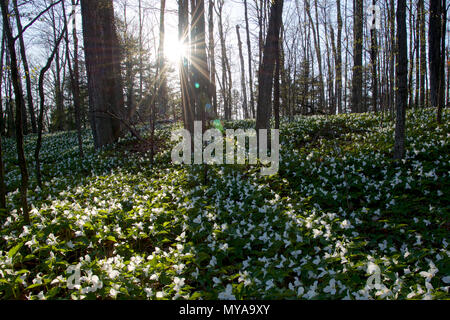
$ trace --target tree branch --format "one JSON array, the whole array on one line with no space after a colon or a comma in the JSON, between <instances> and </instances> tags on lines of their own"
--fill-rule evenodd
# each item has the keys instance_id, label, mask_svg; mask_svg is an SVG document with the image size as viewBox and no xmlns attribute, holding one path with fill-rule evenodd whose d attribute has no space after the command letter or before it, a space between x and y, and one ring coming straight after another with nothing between
<instances>
[{"instance_id":1,"label":"tree branch","mask_svg":"<svg viewBox=\"0 0 450 320\"><path fill-rule=\"evenodd\" d=\"M47 12L53 7L58 4L62 2L64 0L59 0L54 3L53 3L48 7L40 13L29 23L24 27L20 33L13 38L15 42L20 36L22 36L26 30L27 29L33 25L41 16Z\"/></svg>"}]
</instances>

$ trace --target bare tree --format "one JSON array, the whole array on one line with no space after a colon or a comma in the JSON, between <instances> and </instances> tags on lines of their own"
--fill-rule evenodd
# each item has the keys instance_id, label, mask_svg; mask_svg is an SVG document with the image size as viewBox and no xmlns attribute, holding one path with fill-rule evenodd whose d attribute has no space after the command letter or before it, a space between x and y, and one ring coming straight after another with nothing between
<instances>
[{"instance_id":1,"label":"bare tree","mask_svg":"<svg viewBox=\"0 0 450 320\"><path fill-rule=\"evenodd\" d=\"M19 9L17 4L17 0L13 0L12 3L13 3L14 13L16 17L16 23L18 31L18 38L20 47L20 51L22 62L24 69L26 83L28 111L30 115L31 122L32 128L32 132L35 133L37 132L35 112L34 109L32 90L30 73L23 36L23 29L20 17ZM27 127L26 122L24 122L24 132L26 135ZM23 112L26 116L25 110ZM26 120L26 117L23 119Z\"/></svg>"},{"instance_id":2,"label":"bare tree","mask_svg":"<svg viewBox=\"0 0 450 320\"><path fill-rule=\"evenodd\" d=\"M336 69L336 95L338 112L341 113L343 112L342 105L342 42L341 44L342 38L342 23L341 8L341 4L340 0L337 0L337 38L336 43L337 41L336 56L336 63L335 61Z\"/></svg>"},{"instance_id":3,"label":"bare tree","mask_svg":"<svg viewBox=\"0 0 450 320\"><path fill-rule=\"evenodd\" d=\"M406 0L398 0L397 9L397 55L397 59L398 63L396 71L397 86L396 109L396 124L395 133L394 156L395 159L403 159L405 152L405 121L406 115L405 115L408 97L407 80L408 70L407 41L406 18Z\"/></svg>"},{"instance_id":4,"label":"bare tree","mask_svg":"<svg viewBox=\"0 0 450 320\"><path fill-rule=\"evenodd\" d=\"M396 46L396 40L395 17L395 5L394 0L389 0L389 24L390 38L389 73L389 103L391 114L392 114L394 109L396 96L395 91L395 80Z\"/></svg>"},{"instance_id":5,"label":"bare tree","mask_svg":"<svg viewBox=\"0 0 450 320\"><path fill-rule=\"evenodd\" d=\"M139 24L138 29L139 27L139 34L138 38L139 48L138 47L139 53L139 99L143 99L143 86L144 76L143 55L143 21L142 4L142 0L138 0L138 6Z\"/></svg>"},{"instance_id":6,"label":"bare tree","mask_svg":"<svg viewBox=\"0 0 450 320\"><path fill-rule=\"evenodd\" d=\"M13 36L9 18L9 11L6 1L1 1L0 3L3 20L3 29L6 37L10 59L10 65L12 82L14 89L16 108L16 119L15 123L16 131L16 142L18 159L21 175L21 183L20 187L22 211L26 225L30 223L27 195L28 185L28 173L26 161L23 144L24 140L23 133L22 112L24 108L24 100L21 82L18 67L18 63L15 48L15 44L16 40Z\"/></svg>"},{"instance_id":7,"label":"bare tree","mask_svg":"<svg viewBox=\"0 0 450 320\"><path fill-rule=\"evenodd\" d=\"M426 93L426 85L427 63L427 56L426 43L427 45L425 28L426 14L424 6L424 0L418 0L418 20L419 30L420 52L420 61L419 66L420 64L420 90L419 107L425 107Z\"/></svg>"},{"instance_id":8,"label":"bare tree","mask_svg":"<svg viewBox=\"0 0 450 320\"><path fill-rule=\"evenodd\" d=\"M324 91L323 75L322 62L322 57L320 43L320 35L318 23L317 4L317 0L314 0L314 3L316 23L315 24L311 14L311 8L309 0L305 0L305 9L313 34L313 38L317 61L319 74L319 107L323 109L325 104Z\"/></svg>"},{"instance_id":9,"label":"bare tree","mask_svg":"<svg viewBox=\"0 0 450 320\"><path fill-rule=\"evenodd\" d=\"M167 74L165 62L164 52L165 30L165 10L166 2L165 0L161 0L160 11L160 25L159 46L158 55L159 73L158 78L159 88L158 92L159 112L162 117L166 115L168 104Z\"/></svg>"},{"instance_id":10,"label":"bare tree","mask_svg":"<svg viewBox=\"0 0 450 320\"><path fill-rule=\"evenodd\" d=\"M373 111L377 113L378 93L378 78L377 69L378 49L377 32L376 28L372 28L370 31L371 37L371 46L370 50L372 78L372 103ZM372 3L375 7L376 3L376 0L372 0Z\"/></svg>"},{"instance_id":11,"label":"bare tree","mask_svg":"<svg viewBox=\"0 0 450 320\"><path fill-rule=\"evenodd\" d=\"M66 46L66 56L68 63L71 88L74 106L75 116L75 123L77 132L77 136L79 152L80 157L84 157L82 136L81 125L81 111L80 88L79 61L78 52L78 33L77 35L75 8L79 1L71 0L73 9L71 13L72 20L73 50L73 60L70 56L69 45L69 29L67 25L66 27L67 21L66 16L64 10L64 20L66 32L65 38ZM71 61L72 59L73 65L72 67ZM64 9L64 2L63 7Z\"/></svg>"},{"instance_id":12,"label":"bare tree","mask_svg":"<svg viewBox=\"0 0 450 320\"><path fill-rule=\"evenodd\" d=\"M230 78L231 71L229 69L229 63L227 54L227 50L225 42L225 35L223 21L223 14L224 0L218 0L215 7L216 13L218 17L218 24L219 34L221 49L221 67L222 75L221 88L222 98L224 106L224 115L225 119L230 120L231 118L231 83L229 82Z\"/></svg>"},{"instance_id":13,"label":"bare tree","mask_svg":"<svg viewBox=\"0 0 450 320\"><path fill-rule=\"evenodd\" d=\"M248 53L249 83L250 105L251 107L252 117L255 117L256 112L255 109L255 104L253 86L253 82L252 61L252 53L250 37L249 23L248 10L247 0L244 0L244 9L246 28L247 49Z\"/></svg>"},{"instance_id":14,"label":"bare tree","mask_svg":"<svg viewBox=\"0 0 450 320\"><path fill-rule=\"evenodd\" d=\"M362 76L362 59L363 37L363 0L354 0L354 42L353 46L354 50L354 61L352 83L352 112L362 112L362 85L363 81Z\"/></svg>"},{"instance_id":15,"label":"bare tree","mask_svg":"<svg viewBox=\"0 0 450 320\"><path fill-rule=\"evenodd\" d=\"M446 6L446 0L441 0L441 37L440 60L440 65L439 70L440 74L439 77L438 104L437 117L437 121L440 125L442 122L442 110L445 103L445 50L446 34L447 16L447 12L448 8Z\"/></svg>"},{"instance_id":16,"label":"bare tree","mask_svg":"<svg viewBox=\"0 0 450 320\"><path fill-rule=\"evenodd\" d=\"M241 87L243 99L242 103L242 107L244 112L244 118L247 119L249 118L249 114L247 100L246 82L245 75L245 67L243 54L242 49L242 44L239 29L240 29L239 25L236 25L236 30L238 41L238 47L240 60L241 68Z\"/></svg>"},{"instance_id":17,"label":"bare tree","mask_svg":"<svg viewBox=\"0 0 450 320\"><path fill-rule=\"evenodd\" d=\"M213 109L215 114L218 114L217 98L216 81L216 72L215 53L214 30L214 0L209 0L208 12L208 16L209 50L210 72L210 79L211 89L210 87L211 92L210 94L212 98L213 104Z\"/></svg>"},{"instance_id":18,"label":"bare tree","mask_svg":"<svg viewBox=\"0 0 450 320\"><path fill-rule=\"evenodd\" d=\"M45 104L44 79L46 72L50 69L51 65L55 58L58 58L59 45L67 32L67 24L64 18L64 27L60 35L56 38L55 42L54 47L45 65L41 70L39 75L38 86L40 102L39 114L38 119L38 136L35 149L35 167L37 182L40 188L42 188L42 179L40 167L40 161L39 157L40 151L42 144L43 124L43 120ZM63 6L64 15L65 17L64 1Z\"/></svg>"}]
</instances>

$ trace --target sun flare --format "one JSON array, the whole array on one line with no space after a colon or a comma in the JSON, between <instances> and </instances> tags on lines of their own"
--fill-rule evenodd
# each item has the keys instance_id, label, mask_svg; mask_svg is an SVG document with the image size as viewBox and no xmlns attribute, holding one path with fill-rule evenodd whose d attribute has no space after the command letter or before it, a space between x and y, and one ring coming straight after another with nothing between
<instances>
[{"instance_id":1,"label":"sun flare","mask_svg":"<svg viewBox=\"0 0 450 320\"><path fill-rule=\"evenodd\" d=\"M177 67L179 63L181 58L187 55L188 51L188 48L183 44L179 41L177 35L167 35L168 37L166 38L165 45L165 56L168 62Z\"/></svg>"}]
</instances>

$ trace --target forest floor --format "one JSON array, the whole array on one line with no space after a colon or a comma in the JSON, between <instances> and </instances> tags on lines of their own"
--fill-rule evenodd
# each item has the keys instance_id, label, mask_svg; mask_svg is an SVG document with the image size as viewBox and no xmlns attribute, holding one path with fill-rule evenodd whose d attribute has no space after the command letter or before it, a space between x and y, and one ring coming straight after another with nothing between
<instances>
[{"instance_id":1,"label":"forest floor","mask_svg":"<svg viewBox=\"0 0 450 320\"><path fill-rule=\"evenodd\" d=\"M275 299L450 299L450 259L448 245L450 241L450 112L445 108L441 127L436 125L434 110L425 109L407 113L407 151L405 159L399 163L392 160L394 125L379 114L298 117L292 123L282 122L280 133L280 169L277 175L261 176L257 166L208 166L208 184L203 185L202 167L171 165L170 127L157 131L161 147L152 166L149 151L140 152L133 137L126 137L110 148L95 153L89 131L84 134L85 158L79 158L75 132L44 135L42 151L42 171L45 183L41 191L36 186L33 157L36 136L27 137L25 146L30 174L31 225L25 225L18 209L20 173L17 164L14 139L3 139L9 211L0 214L0 299ZM227 125L237 128L252 127L253 121L235 121Z\"/></svg>"}]
</instances>

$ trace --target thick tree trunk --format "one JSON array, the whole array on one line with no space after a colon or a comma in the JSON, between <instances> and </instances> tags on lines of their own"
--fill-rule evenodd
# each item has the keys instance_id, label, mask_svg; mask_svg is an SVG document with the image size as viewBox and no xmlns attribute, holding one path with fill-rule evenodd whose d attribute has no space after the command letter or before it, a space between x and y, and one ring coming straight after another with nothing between
<instances>
[{"instance_id":1,"label":"thick tree trunk","mask_svg":"<svg viewBox=\"0 0 450 320\"><path fill-rule=\"evenodd\" d=\"M430 75L430 94L431 106L437 109L439 106L439 93L440 81L441 51L441 0L430 0L430 11L429 34L428 36L429 40L429 53Z\"/></svg>"},{"instance_id":2,"label":"thick tree trunk","mask_svg":"<svg viewBox=\"0 0 450 320\"><path fill-rule=\"evenodd\" d=\"M447 61L450 61L450 51L448 48L446 52L447 62L447 99L446 106L447 108L450 107L450 63Z\"/></svg>"},{"instance_id":3,"label":"thick tree trunk","mask_svg":"<svg viewBox=\"0 0 450 320\"><path fill-rule=\"evenodd\" d=\"M441 49L440 54L439 81L438 100L437 121L440 125L442 122L442 110L444 106L445 102L445 51L446 33L447 15L446 0L441 0Z\"/></svg>"},{"instance_id":4,"label":"thick tree trunk","mask_svg":"<svg viewBox=\"0 0 450 320\"><path fill-rule=\"evenodd\" d=\"M181 57L180 66L180 73L181 93L183 109L184 122L184 126L192 135L194 130L193 123L194 125L194 115L193 108L190 97L191 95L191 88L189 76L189 58L187 55ZM178 15L179 21L178 29L179 35L179 40L185 48L189 47L189 0L180 0L179 3Z\"/></svg>"},{"instance_id":5,"label":"thick tree trunk","mask_svg":"<svg viewBox=\"0 0 450 320\"><path fill-rule=\"evenodd\" d=\"M420 17L420 12L418 9L416 15L414 18L414 29L415 27L414 36L415 58L415 94L414 107L417 109L419 106L420 92L420 23L419 25L420 20L419 15Z\"/></svg>"},{"instance_id":6,"label":"thick tree trunk","mask_svg":"<svg viewBox=\"0 0 450 320\"><path fill-rule=\"evenodd\" d=\"M278 49L280 36L280 30L282 23L283 0L276 0L272 2L268 31L263 52L263 61L260 67L259 76L259 88L257 110L256 129L269 129L270 123L272 104L272 94L274 74L274 70L276 62L276 57L278 53Z\"/></svg>"},{"instance_id":7,"label":"thick tree trunk","mask_svg":"<svg viewBox=\"0 0 450 320\"><path fill-rule=\"evenodd\" d=\"M99 148L114 142L121 136L122 131L122 127L120 119L124 119L124 103L120 67L120 50L115 30L113 4L112 0L99 0L95 1L85 0L81 0L82 17L85 53L86 67L88 78L88 87L91 124L94 137L95 147Z\"/></svg>"},{"instance_id":8,"label":"thick tree trunk","mask_svg":"<svg viewBox=\"0 0 450 320\"><path fill-rule=\"evenodd\" d=\"M397 57L398 64L396 70L397 86L396 109L396 124L395 133L394 156L395 159L403 159L405 152L405 117L408 95L407 79L408 71L407 41L406 18L406 0L398 0L397 13Z\"/></svg>"}]
</instances>

